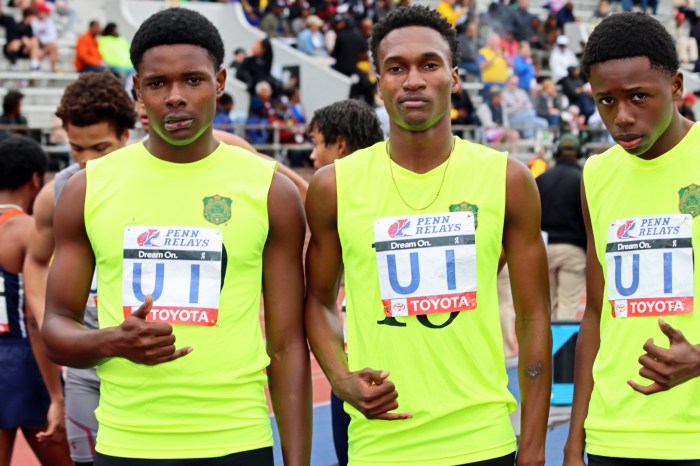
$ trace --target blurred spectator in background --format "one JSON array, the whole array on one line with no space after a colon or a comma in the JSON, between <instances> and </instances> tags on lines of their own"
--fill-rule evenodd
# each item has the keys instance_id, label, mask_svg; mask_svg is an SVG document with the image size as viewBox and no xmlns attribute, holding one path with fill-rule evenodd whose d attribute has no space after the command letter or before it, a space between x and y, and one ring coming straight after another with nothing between
<instances>
[{"instance_id":1,"label":"blurred spectator in background","mask_svg":"<svg viewBox=\"0 0 700 466\"><path fill-rule=\"evenodd\" d=\"M28 126L28 120L22 113L21 107L24 96L19 90L9 90L3 98L3 113L0 117L0 125L7 125ZM37 130L19 129L14 129L10 130L0 130L3 135L0 140L14 133L30 137L41 144L41 132Z\"/></svg>"},{"instance_id":2,"label":"blurred spectator in background","mask_svg":"<svg viewBox=\"0 0 700 466\"><path fill-rule=\"evenodd\" d=\"M451 94L451 118L453 127L457 125L479 126L481 122L476 114L476 110L468 93L464 90L461 79L459 79L459 84L456 92ZM462 133L463 139L474 139L474 133L466 134L466 131Z\"/></svg>"},{"instance_id":3,"label":"blurred spectator in background","mask_svg":"<svg viewBox=\"0 0 700 466\"><path fill-rule=\"evenodd\" d=\"M531 24L532 34L528 40L533 50L543 51L548 50L547 43L542 21L538 17L534 16L531 19Z\"/></svg>"},{"instance_id":4,"label":"blurred spectator in background","mask_svg":"<svg viewBox=\"0 0 700 466\"><path fill-rule=\"evenodd\" d=\"M97 38L102 30L100 23L93 19L89 24L89 29L78 38L75 51L74 65L77 72L91 72L89 71L99 72L106 69L106 65L99 51Z\"/></svg>"},{"instance_id":5,"label":"blurred spectator in background","mask_svg":"<svg viewBox=\"0 0 700 466\"><path fill-rule=\"evenodd\" d=\"M110 22L105 27L98 39L98 49L103 60L113 73L119 77L124 83L134 73L130 57L130 44L125 38L119 35L116 23Z\"/></svg>"},{"instance_id":6,"label":"blurred spectator in background","mask_svg":"<svg viewBox=\"0 0 700 466\"><path fill-rule=\"evenodd\" d=\"M31 24L34 14L33 10L27 8L22 11L22 21L18 23L14 21L4 20L7 24L4 51L4 53L10 62L12 68L14 68L18 59L27 58L31 59L31 66L33 70L39 70L39 61L42 54L38 39L34 36Z\"/></svg>"},{"instance_id":7,"label":"blurred spectator in background","mask_svg":"<svg viewBox=\"0 0 700 466\"><path fill-rule=\"evenodd\" d=\"M518 87L524 91L529 95L531 94L531 89L535 81L536 73L531 54L532 54L531 48L529 42L522 40L520 44L518 52L515 57L513 63L513 71L518 79Z\"/></svg>"},{"instance_id":8,"label":"blurred spectator in background","mask_svg":"<svg viewBox=\"0 0 700 466\"><path fill-rule=\"evenodd\" d=\"M58 56L57 40L58 38L56 25L54 19L50 16L51 8L47 3L42 1L36 4L35 8L36 14L31 21L31 27L34 35L38 39L40 51L40 59L44 57L49 57L51 71L56 71Z\"/></svg>"},{"instance_id":9,"label":"blurred spectator in background","mask_svg":"<svg viewBox=\"0 0 700 466\"><path fill-rule=\"evenodd\" d=\"M557 92L556 86L551 79L544 79L541 84L541 89L535 100L535 107L536 115L547 120L550 127L551 126L559 126L561 119L562 104L561 99Z\"/></svg>"},{"instance_id":10,"label":"blurred spectator in background","mask_svg":"<svg viewBox=\"0 0 700 466\"><path fill-rule=\"evenodd\" d=\"M683 98L679 104L679 111L682 116L692 121L696 121L696 120L693 108L697 101L697 97L692 93L687 93Z\"/></svg>"},{"instance_id":11,"label":"blurred spectator in background","mask_svg":"<svg viewBox=\"0 0 700 466\"><path fill-rule=\"evenodd\" d=\"M583 220L580 191L582 171L578 161L581 156L581 141L573 134L564 134L558 142L555 154L556 165L537 177L536 181L540 195L542 211L541 227L548 235L547 253L552 311L552 320L579 320L578 313L585 284L586 252L586 232Z\"/></svg>"},{"instance_id":12,"label":"blurred spectator in background","mask_svg":"<svg viewBox=\"0 0 700 466\"><path fill-rule=\"evenodd\" d=\"M466 26L464 33L459 35L458 39L460 46L460 59L459 68L476 77L480 82L481 78L481 69L478 62L479 58L479 52L480 46L478 38L478 25L474 22L469 22Z\"/></svg>"},{"instance_id":13,"label":"blurred spectator in background","mask_svg":"<svg viewBox=\"0 0 700 466\"><path fill-rule=\"evenodd\" d=\"M225 91L218 100L217 98L215 113L213 119L213 124L215 128L229 132L233 132L231 126L233 122L230 115L233 109L234 103L233 97Z\"/></svg>"},{"instance_id":14,"label":"blurred spectator in background","mask_svg":"<svg viewBox=\"0 0 700 466\"><path fill-rule=\"evenodd\" d=\"M286 4L284 0L272 0L268 5L266 12L261 19L259 27L267 36L272 38L279 37L292 37L291 28L285 14Z\"/></svg>"},{"instance_id":15,"label":"blurred spectator in background","mask_svg":"<svg viewBox=\"0 0 700 466\"><path fill-rule=\"evenodd\" d=\"M549 15L546 19L543 26L543 32L545 39L545 45L547 51L553 48L560 33L560 32L557 26L557 21L555 15Z\"/></svg>"},{"instance_id":16,"label":"blurred spectator in background","mask_svg":"<svg viewBox=\"0 0 700 466\"><path fill-rule=\"evenodd\" d=\"M505 29L513 33L515 40L520 41L529 41L533 34L531 20L533 15L528 11L529 5L529 0L517 0L517 5L509 9L504 23Z\"/></svg>"},{"instance_id":17,"label":"blurred spectator in background","mask_svg":"<svg viewBox=\"0 0 700 466\"><path fill-rule=\"evenodd\" d=\"M568 75L568 68L571 66L578 66L578 60L573 52L568 48L569 40L567 36L563 35L559 35L556 40L556 46L552 48L549 59L549 67L551 71L551 75L554 82L557 83L563 78Z\"/></svg>"},{"instance_id":18,"label":"blurred spectator in background","mask_svg":"<svg viewBox=\"0 0 700 466\"><path fill-rule=\"evenodd\" d=\"M519 80L518 76L514 75L508 79L506 87L503 90L503 106L510 126L517 129L524 138L528 138L533 136L533 131L537 129L545 129L548 125L547 120L536 116L536 113L528 94L518 86Z\"/></svg>"},{"instance_id":19,"label":"blurred spectator in background","mask_svg":"<svg viewBox=\"0 0 700 466\"><path fill-rule=\"evenodd\" d=\"M360 98L371 105L373 102L372 90L374 86L371 83L367 74L358 68L358 62L367 60L368 56L368 45L367 40L355 26L351 19L346 17L336 18L336 38L334 47L332 52L332 56L335 60L334 69L343 74L352 78L354 82L351 88L350 95L351 98Z\"/></svg>"},{"instance_id":20,"label":"blurred spectator in background","mask_svg":"<svg viewBox=\"0 0 700 466\"><path fill-rule=\"evenodd\" d=\"M511 143L511 152L516 153L519 139L519 135L518 131L511 129L509 123L507 114L503 106L503 97L502 88L497 85L489 87L488 96L479 106L476 113L483 130L483 139L485 143L499 145L505 143Z\"/></svg>"},{"instance_id":21,"label":"blurred spectator in background","mask_svg":"<svg viewBox=\"0 0 700 466\"><path fill-rule=\"evenodd\" d=\"M561 86L562 92L567 98L570 104L579 105L579 100L582 93L582 87L586 82L581 73L579 66L575 65L572 65L567 68L567 75L561 79L558 83Z\"/></svg>"},{"instance_id":22,"label":"blurred spectator in background","mask_svg":"<svg viewBox=\"0 0 700 466\"><path fill-rule=\"evenodd\" d=\"M459 5L457 0L442 0L437 4L436 9L441 16L447 20L452 26L454 28L466 22L468 10L460 4Z\"/></svg>"},{"instance_id":23,"label":"blurred spectator in background","mask_svg":"<svg viewBox=\"0 0 700 466\"><path fill-rule=\"evenodd\" d=\"M77 13L69 4L68 0L46 0L46 2L53 5L53 11L58 15L62 17L66 17L65 24L63 27L62 31L66 38L70 38L71 40L74 38L73 31L73 26L75 18Z\"/></svg>"},{"instance_id":24,"label":"blurred spectator in background","mask_svg":"<svg viewBox=\"0 0 700 466\"><path fill-rule=\"evenodd\" d=\"M677 53L681 62L685 64L690 63L695 63L698 58L698 48L696 43L691 36L691 26L685 15L682 11L678 11L674 17L674 24L670 31L675 41Z\"/></svg>"},{"instance_id":25,"label":"blurred spectator in background","mask_svg":"<svg viewBox=\"0 0 700 466\"><path fill-rule=\"evenodd\" d=\"M376 22L388 14L395 6L392 0L375 0L375 7L374 9L375 13L375 17L372 19Z\"/></svg>"},{"instance_id":26,"label":"blurred spectator in background","mask_svg":"<svg viewBox=\"0 0 700 466\"><path fill-rule=\"evenodd\" d=\"M272 66L273 56L272 48L269 39L265 38L254 42L248 55L239 66L236 73L236 78L242 81L246 84L250 94L254 96L256 84L262 81L272 82L271 70Z\"/></svg>"},{"instance_id":27,"label":"blurred spectator in background","mask_svg":"<svg viewBox=\"0 0 700 466\"><path fill-rule=\"evenodd\" d=\"M270 122L276 118L276 109L273 100L273 94L271 85L266 81L260 81L254 87L255 93L251 98L247 123L250 125L260 125L267 126ZM246 133L247 138L254 144L268 144L272 142L273 134L264 127L248 129Z\"/></svg>"},{"instance_id":28,"label":"blurred spectator in background","mask_svg":"<svg viewBox=\"0 0 700 466\"><path fill-rule=\"evenodd\" d=\"M301 32L307 27L307 19L311 13L311 8L310 4L304 1L298 0L290 9L290 17L292 17L290 24L293 35L298 37ZM292 9L298 9L298 14L292 15L291 13Z\"/></svg>"},{"instance_id":29,"label":"blurred spectator in background","mask_svg":"<svg viewBox=\"0 0 700 466\"><path fill-rule=\"evenodd\" d=\"M608 0L600 0L593 14L592 18L590 22L592 29L604 19L610 15L610 8Z\"/></svg>"},{"instance_id":30,"label":"blurred spectator in background","mask_svg":"<svg viewBox=\"0 0 700 466\"><path fill-rule=\"evenodd\" d=\"M239 47L234 50L233 55L233 60L230 62L229 67L233 72L234 76L237 73L238 69L246 57L246 53L245 49Z\"/></svg>"},{"instance_id":31,"label":"blurred spectator in background","mask_svg":"<svg viewBox=\"0 0 700 466\"><path fill-rule=\"evenodd\" d=\"M319 17L315 15L309 15L306 19L306 28L297 36L297 49L306 54L313 57L328 57L328 53L326 49L324 36L321 29L325 22Z\"/></svg>"},{"instance_id":32,"label":"blurred spectator in background","mask_svg":"<svg viewBox=\"0 0 700 466\"><path fill-rule=\"evenodd\" d=\"M484 97L488 96L488 91L491 86L504 86L507 80L510 72L510 65L501 44L501 39L499 35L493 32L488 35L488 41L486 46L479 50L479 65L482 73L483 91Z\"/></svg>"},{"instance_id":33,"label":"blurred spectator in background","mask_svg":"<svg viewBox=\"0 0 700 466\"><path fill-rule=\"evenodd\" d=\"M574 13L574 6L573 2L569 1L556 13L557 28L563 33L564 31L565 24L569 23L573 23L578 21Z\"/></svg>"}]
</instances>

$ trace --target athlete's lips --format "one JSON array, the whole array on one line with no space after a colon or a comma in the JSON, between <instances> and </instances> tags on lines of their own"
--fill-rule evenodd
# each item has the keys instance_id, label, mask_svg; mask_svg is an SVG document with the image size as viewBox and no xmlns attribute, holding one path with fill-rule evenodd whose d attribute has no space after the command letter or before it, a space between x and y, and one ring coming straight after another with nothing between
<instances>
[{"instance_id":1,"label":"athlete's lips","mask_svg":"<svg viewBox=\"0 0 700 466\"><path fill-rule=\"evenodd\" d=\"M639 145L643 140L643 136L635 134L626 134L624 135L618 135L614 137L615 141L621 146L625 149L631 149Z\"/></svg>"},{"instance_id":2,"label":"athlete's lips","mask_svg":"<svg viewBox=\"0 0 700 466\"><path fill-rule=\"evenodd\" d=\"M191 115L184 113L172 113L165 116L164 121L164 125L166 130L171 131L175 131L181 129L187 128L192 125L194 119Z\"/></svg>"},{"instance_id":3,"label":"athlete's lips","mask_svg":"<svg viewBox=\"0 0 700 466\"><path fill-rule=\"evenodd\" d=\"M430 100L421 95L408 95L399 99L399 103L404 106L413 107L421 107L426 105Z\"/></svg>"}]
</instances>

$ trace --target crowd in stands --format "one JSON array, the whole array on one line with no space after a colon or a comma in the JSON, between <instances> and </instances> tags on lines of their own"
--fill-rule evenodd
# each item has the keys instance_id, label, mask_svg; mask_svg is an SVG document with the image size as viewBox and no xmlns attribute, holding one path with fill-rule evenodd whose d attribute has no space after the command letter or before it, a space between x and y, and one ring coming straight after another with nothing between
<instances>
[{"instance_id":1,"label":"crowd in stands","mask_svg":"<svg viewBox=\"0 0 700 466\"><path fill-rule=\"evenodd\" d=\"M574 2L553 0L538 9L530 9L529 0L494 1L483 11L478 9L474 0L442 0L435 8L456 28L461 48L460 71L468 91L453 95L453 124L480 127L479 131L469 130L468 135L487 143L510 144L516 149L518 140L540 140L554 133L569 132L580 136L586 142L608 142L588 85L579 68L579 59L565 32L567 23L584 23L588 31L614 11L636 10L656 14L659 2L652 0L600 1L592 15L584 21L576 12ZM351 97L363 100L376 107L381 107L374 91L376 78L370 62L368 40L374 23L394 8L401 8L402 2L379 0L344 2L296 0L275 0L267 2L240 0L249 22L258 27L270 38L282 40L352 79ZM254 112L252 103L250 118L270 118L271 113L279 113L277 103L287 89L271 75L271 48L264 41L254 46L247 57L242 49L237 49L232 67L236 67L236 77L247 83L254 101L260 100L254 86L265 80L272 86L272 95L266 105L255 104L255 109L265 108L267 116ZM697 61L697 42L700 38L700 23L689 0L676 0L675 32L679 49L688 49L686 63ZM695 102L691 97L685 100L688 111Z\"/></svg>"},{"instance_id":2,"label":"crowd in stands","mask_svg":"<svg viewBox=\"0 0 700 466\"><path fill-rule=\"evenodd\" d=\"M567 23L582 23L589 30L614 11L634 9L656 14L658 0L600 0L596 10L584 19L579 17L572 1L554 0L532 9L528 0L495 0L485 8L478 8L476 0L443 0L436 4L437 11L453 25L458 35L461 53L459 67L464 88L452 96L452 119L457 132L480 141L516 151L520 141L535 141L524 146L538 154L557 133L569 132L580 136L584 142L609 143L574 49L580 50L565 33ZM380 110L382 106L375 89L376 78L370 57L368 43L374 23L393 9L409 4L409 0L332 0L239 0L248 21L267 35L248 50L236 48L229 66L232 75L245 84L250 95L250 108L236 108L231 95L223 97L217 115L216 126L244 136L256 145L307 143L302 127L307 119L300 102L298 75L284 76L273 67L273 51L270 40L282 40L312 58L351 78L351 98L362 100ZM63 16L63 31L70 36L74 12L65 0L11 0L10 5L22 12L20 18L0 13L0 26L5 29L4 54L13 69L19 59L29 59L31 69L39 69L45 57L51 70L57 69L59 31L55 20ZM74 43L74 70L81 72L109 69L127 83L132 72L128 41L120 36L115 22L104 26L94 19ZM691 0L674 0L674 16L669 28L675 38L682 62L699 71L700 20ZM689 93L679 107L685 115L694 119L695 96Z\"/></svg>"}]
</instances>

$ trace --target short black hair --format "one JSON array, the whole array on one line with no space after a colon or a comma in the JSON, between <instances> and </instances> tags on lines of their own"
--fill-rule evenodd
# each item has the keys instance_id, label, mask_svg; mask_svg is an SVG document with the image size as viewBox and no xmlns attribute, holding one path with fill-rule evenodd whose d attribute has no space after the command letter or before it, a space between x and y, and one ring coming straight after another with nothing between
<instances>
[{"instance_id":1,"label":"short black hair","mask_svg":"<svg viewBox=\"0 0 700 466\"><path fill-rule=\"evenodd\" d=\"M582 71L589 77L591 65L611 60L630 58L643 56L648 58L653 68L657 69L670 76L677 72L680 65L674 41L672 37L658 20L644 13L637 13L625 12L612 15L602 21L589 36L582 59Z\"/></svg>"},{"instance_id":2,"label":"short black hair","mask_svg":"<svg viewBox=\"0 0 700 466\"><path fill-rule=\"evenodd\" d=\"M80 127L106 122L113 126L118 137L127 129L133 129L137 118L133 103L120 80L110 72L105 71L98 73L90 72L80 74L77 80L66 87L56 114L62 121L64 128L69 124Z\"/></svg>"},{"instance_id":3,"label":"short black hair","mask_svg":"<svg viewBox=\"0 0 700 466\"><path fill-rule=\"evenodd\" d=\"M375 112L368 104L356 100L348 99L331 104L315 111L308 127L309 131L315 129L322 134L326 145L337 142L339 135L343 137L348 145L349 153L368 147L384 139L381 126Z\"/></svg>"},{"instance_id":4,"label":"short black hair","mask_svg":"<svg viewBox=\"0 0 700 466\"><path fill-rule=\"evenodd\" d=\"M170 8L154 14L144 21L135 34L130 46L130 57L134 68L138 71L145 52L150 49L162 45L169 45L186 44L198 46L206 49L217 71L221 67L224 57L224 46L220 33L210 21L198 12L184 8Z\"/></svg>"},{"instance_id":5,"label":"short black hair","mask_svg":"<svg viewBox=\"0 0 700 466\"><path fill-rule=\"evenodd\" d=\"M391 32L396 29L412 26L421 26L430 28L436 30L445 40L449 46L451 54L451 67L457 66L460 61L460 49L456 31L451 26L437 11L421 5L411 5L413 6L396 8L379 21L374 27L370 40L370 47L373 63L376 71L379 75L380 70L378 59L378 51L381 41Z\"/></svg>"},{"instance_id":6,"label":"short black hair","mask_svg":"<svg viewBox=\"0 0 700 466\"><path fill-rule=\"evenodd\" d=\"M24 96L20 91L16 90L9 90L3 99L3 114L7 114L17 110Z\"/></svg>"},{"instance_id":7,"label":"short black hair","mask_svg":"<svg viewBox=\"0 0 700 466\"><path fill-rule=\"evenodd\" d=\"M0 190L16 189L28 182L32 177L34 173L39 173L42 177L48 168L48 158L41 146L35 141L27 137L18 135L14 135L0 143Z\"/></svg>"},{"instance_id":8,"label":"short black hair","mask_svg":"<svg viewBox=\"0 0 700 466\"><path fill-rule=\"evenodd\" d=\"M234 101L233 97L229 94L225 92L224 92L219 99L219 104L222 105L232 104L235 102Z\"/></svg>"},{"instance_id":9,"label":"short black hair","mask_svg":"<svg viewBox=\"0 0 700 466\"><path fill-rule=\"evenodd\" d=\"M107 36L118 35L117 28L117 24L113 22L108 22L105 26L102 31L102 35Z\"/></svg>"}]
</instances>

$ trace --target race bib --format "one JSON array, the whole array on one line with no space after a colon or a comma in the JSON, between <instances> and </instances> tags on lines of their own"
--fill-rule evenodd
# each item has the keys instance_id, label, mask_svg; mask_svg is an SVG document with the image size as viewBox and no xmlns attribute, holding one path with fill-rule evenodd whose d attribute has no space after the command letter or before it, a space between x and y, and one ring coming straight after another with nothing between
<instances>
[{"instance_id":1,"label":"race bib","mask_svg":"<svg viewBox=\"0 0 700 466\"><path fill-rule=\"evenodd\" d=\"M694 274L692 240L692 216L683 214L664 215L630 218L613 221L608 231L605 258L607 269L606 283L613 316L618 318L652 316L661 316L692 313L694 304Z\"/></svg>"},{"instance_id":2,"label":"race bib","mask_svg":"<svg viewBox=\"0 0 700 466\"><path fill-rule=\"evenodd\" d=\"M221 231L207 228L130 226L124 232L123 277L123 309L125 318L141 306L147 294L152 294L154 305L146 320L176 324L203 326L214 326L218 320L223 246Z\"/></svg>"},{"instance_id":3,"label":"race bib","mask_svg":"<svg viewBox=\"0 0 700 466\"><path fill-rule=\"evenodd\" d=\"M442 313L475 309L477 301L475 226L473 212L459 212L376 219L374 225L375 246L381 298L386 316L393 317Z\"/></svg>"}]
</instances>

